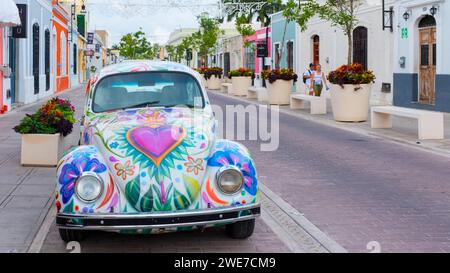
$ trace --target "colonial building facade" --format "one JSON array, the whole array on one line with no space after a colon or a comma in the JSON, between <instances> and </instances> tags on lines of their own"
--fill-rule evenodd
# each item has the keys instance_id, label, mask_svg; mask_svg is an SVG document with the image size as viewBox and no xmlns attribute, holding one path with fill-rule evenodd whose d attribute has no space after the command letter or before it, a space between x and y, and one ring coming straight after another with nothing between
<instances>
[{"instance_id":1,"label":"colonial building facade","mask_svg":"<svg viewBox=\"0 0 450 273\"><path fill-rule=\"evenodd\" d=\"M3 38L4 40L4 49L3 63L8 66L11 73L9 79L4 87L7 91L4 97L3 104L11 109L13 105L31 103L37 100L48 96L53 93L52 86L48 84L50 80L51 74L49 64L51 48L50 33L51 29L52 7L50 0L15 0L21 15L22 26L18 28L9 28L5 30Z\"/></svg>"},{"instance_id":2,"label":"colonial building facade","mask_svg":"<svg viewBox=\"0 0 450 273\"><path fill-rule=\"evenodd\" d=\"M69 52L68 33L69 35L68 25L70 18L69 13L59 4L57 0L53 0L53 41L56 46L55 50L53 53L53 69L56 73L56 77L54 81L55 87L55 92L60 92L67 89L70 85L69 68Z\"/></svg>"},{"instance_id":3,"label":"colonial building facade","mask_svg":"<svg viewBox=\"0 0 450 273\"><path fill-rule=\"evenodd\" d=\"M377 78L372 91L371 103L377 105L392 104L393 65L395 26L391 28L383 28L383 13L381 1L368 1L357 9L357 15L358 23L353 32L353 61L356 63L361 63L366 69L373 70ZM327 21L321 20L316 18L310 21L306 30L302 32L297 25L297 54L298 58L297 69L299 73L305 72L310 63L318 64L322 64L322 70L327 73L343 64L347 64L347 58L348 46L347 37L340 28L334 27ZM386 10L394 5L394 1L386 1ZM386 14L386 22L390 19Z\"/></svg>"},{"instance_id":4,"label":"colonial building facade","mask_svg":"<svg viewBox=\"0 0 450 273\"><path fill-rule=\"evenodd\" d=\"M450 27L450 4L448 0L403 0L397 1L395 9L397 30L395 35L394 76L394 104L398 106L439 111L450 112L450 62L445 60L450 60L450 36L447 31Z\"/></svg>"},{"instance_id":5,"label":"colonial building facade","mask_svg":"<svg viewBox=\"0 0 450 273\"><path fill-rule=\"evenodd\" d=\"M299 33L296 33L296 23L292 21L288 21L283 17L282 12L278 12L271 16L271 25L272 33L271 46L272 66L274 69L287 68L297 71L297 50L297 41L296 37Z\"/></svg>"}]
</instances>

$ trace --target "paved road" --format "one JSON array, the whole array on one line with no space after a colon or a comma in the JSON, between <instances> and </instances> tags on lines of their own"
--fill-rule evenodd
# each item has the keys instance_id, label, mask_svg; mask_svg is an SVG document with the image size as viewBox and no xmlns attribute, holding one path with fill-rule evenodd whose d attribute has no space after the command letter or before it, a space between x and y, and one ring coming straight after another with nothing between
<instances>
[{"instance_id":1,"label":"paved road","mask_svg":"<svg viewBox=\"0 0 450 273\"><path fill-rule=\"evenodd\" d=\"M302 213L314 224L348 250L352 252L367 252L367 243L373 241L379 242L383 252L450 252L450 159L377 138L367 137L300 119L294 116L280 113L280 148L274 152L260 152L259 142L249 141L243 142L252 152L256 160L256 166L264 183L276 193ZM210 98L213 104L222 105L241 103L234 99L211 93Z\"/></svg>"},{"instance_id":2,"label":"paved road","mask_svg":"<svg viewBox=\"0 0 450 273\"><path fill-rule=\"evenodd\" d=\"M260 152L260 142L242 141L253 153L262 182L291 205L304 214L315 225L348 250L352 252L367 252L366 245L373 240L379 242L383 252L450 252L450 176L449 159L376 138L362 136L297 118L290 115L280 114L280 148L274 152ZM84 252L110 251L115 252L157 251L208 252L226 251L237 252L262 251L269 252L288 251L269 227L260 219L255 235L250 240L237 243L226 238L220 230L210 230L205 233L195 232L144 237L97 233L81 245ZM54 224L44 242L42 252L68 252L59 239ZM242 102L211 93L210 98L213 103L222 107ZM194 245L201 241L201 245Z\"/></svg>"}]
</instances>

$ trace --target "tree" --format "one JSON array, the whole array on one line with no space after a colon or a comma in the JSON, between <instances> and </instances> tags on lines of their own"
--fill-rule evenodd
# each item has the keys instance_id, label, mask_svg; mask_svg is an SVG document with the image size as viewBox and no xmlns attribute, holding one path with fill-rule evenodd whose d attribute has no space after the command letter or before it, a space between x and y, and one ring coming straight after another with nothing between
<instances>
[{"instance_id":1,"label":"tree","mask_svg":"<svg viewBox=\"0 0 450 273\"><path fill-rule=\"evenodd\" d=\"M288 0L283 15L288 19L296 21L303 32L307 29L307 24L312 17L317 16L321 19L329 21L332 26L336 26L342 29L347 38L348 46L348 52L347 61L350 66L353 61L352 55L353 51L353 31L358 22L355 14L358 8L363 2L363 0L326 0L322 5L313 0L298 1L294 0Z\"/></svg>"},{"instance_id":2,"label":"tree","mask_svg":"<svg viewBox=\"0 0 450 273\"><path fill-rule=\"evenodd\" d=\"M126 34L126 35L122 37L120 42L117 48L120 50L120 55L128 59L146 59L151 58L153 54L151 44L145 36L145 34L141 29L138 32Z\"/></svg>"},{"instance_id":3,"label":"tree","mask_svg":"<svg viewBox=\"0 0 450 273\"><path fill-rule=\"evenodd\" d=\"M176 62L176 50L175 46L171 45L166 45L165 48L166 51L169 59L171 61L175 60Z\"/></svg>"},{"instance_id":4,"label":"tree","mask_svg":"<svg viewBox=\"0 0 450 273\"><path fill-rule=\"evenodd\" d=\"M198 20L200 27L199 31L194 33L190 38L185 41L189 43L189 46L193 47L198 50L200 56L204 56L203 57L206 63L208 54L214 51L219 37L221 35L225 32L220 29L220 21L217 19L208 17L208 14L203 14L198 16Z\"/></svg>"},{"instance_id":5,"label":"tree","mask_svg":"<svg viewBox=\"0 0 450 273\"><path fill-rule=\"evenodd\" d=\"M158 43L154 43L151 48L151 58L149 59L159 59L160 57L161 47Z\"/></svg>"}]
</instances>

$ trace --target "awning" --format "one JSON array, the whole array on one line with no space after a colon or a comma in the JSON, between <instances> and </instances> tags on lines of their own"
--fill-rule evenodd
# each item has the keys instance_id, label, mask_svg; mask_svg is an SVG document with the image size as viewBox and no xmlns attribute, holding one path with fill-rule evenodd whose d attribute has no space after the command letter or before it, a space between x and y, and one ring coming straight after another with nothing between
<instances>
[{"instance_id":1,"label":"awning","mask_svg":"<svg viewBox=\"0 0 450 273\"><path fill-rule=\"evenodd\" d=\"M19 16L19 12L17 6L14 2L13 0L1 0L0 17L0 27L4 27L15 26L22 24Z\"/></svg>"}]
</instances>

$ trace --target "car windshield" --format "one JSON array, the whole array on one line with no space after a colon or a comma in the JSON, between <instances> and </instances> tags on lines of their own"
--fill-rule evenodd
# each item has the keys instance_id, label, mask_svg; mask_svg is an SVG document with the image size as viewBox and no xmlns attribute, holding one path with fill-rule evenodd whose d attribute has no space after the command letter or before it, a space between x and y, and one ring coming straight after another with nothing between
<instances>
[{"instance_id":1,"label":"car windshield","mask_svg":"<svg viewBox=\"0 0 450 273\"><path fill-rule=\"evenodd\" d=\"M181 106L193 108L204 108L204 100L200 86L197 80L192 76L186 73L176 72L141 72L139 73L131 73L114 75L106 77L97 84L94 95L92 110L97 113L123 109L150 107L168 107Z\"/></svg>"}]
</instances>

